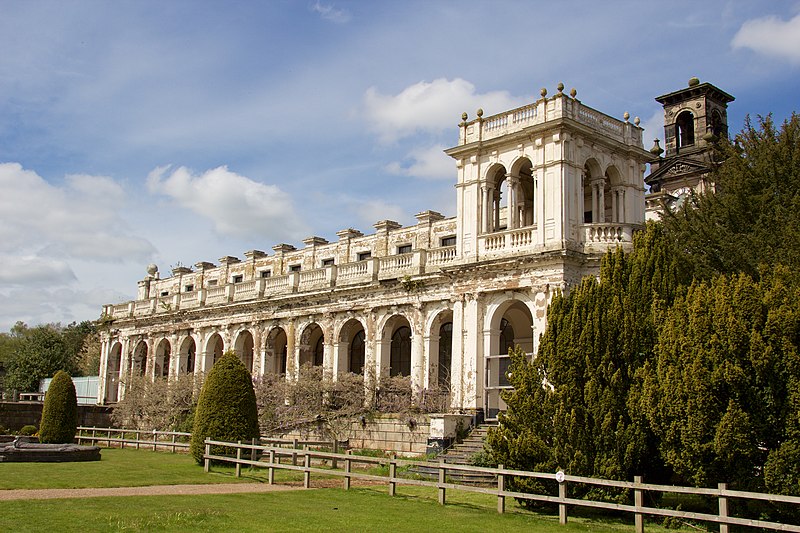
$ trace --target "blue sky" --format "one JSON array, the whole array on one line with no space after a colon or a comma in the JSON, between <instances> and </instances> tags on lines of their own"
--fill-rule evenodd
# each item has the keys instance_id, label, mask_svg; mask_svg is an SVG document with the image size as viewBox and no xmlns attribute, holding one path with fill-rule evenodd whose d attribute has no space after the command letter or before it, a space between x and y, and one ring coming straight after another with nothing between
<instances>
[{"instance_id":1,"label":"blue sky","mask_svg":"<svg viewBox=\"0 0 800 533\"><path fill-rule=\"evenodd\" d=\"M543 86L553 93L558 82L576 88L583 103L619 118L625 112L641 117L648 149L654 137L663 138L660 109L653 97L684 87L691 75L712 83L737 97L728 109L732 133L740 129L745 115L773 113L780 121L796 110L800 76L800 1L553 2L524 1L360 1L286 0L219 2L197 1L0 1L0 332L20 319L30 324L98 318L102 305L131 299L148 263L155 262L164 274L177 262L187 265L287 242L300 246L303 238L315 234L334 241L336 231L351 226L368 233L376 221L389 218L411 225L415 213L428 209L455 215L455 166L441 151L455 144L460 113L482 107L487 115L535 100Z\"/></svg>"}]
</instances>

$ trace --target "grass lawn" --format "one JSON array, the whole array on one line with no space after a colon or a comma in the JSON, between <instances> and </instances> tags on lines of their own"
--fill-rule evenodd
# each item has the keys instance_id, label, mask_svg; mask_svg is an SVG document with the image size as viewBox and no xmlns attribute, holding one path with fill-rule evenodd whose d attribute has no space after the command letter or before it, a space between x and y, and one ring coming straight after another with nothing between
<instances>
[{"instance_id":1,"label":"grass lawn","mask_svg":"<svg viewBox=\"0 0 800 533\"><path fill-rule=\"evenodd\" d=\"M101 461L65 463L3 463L0 467L0 489L86 488L91 487L127 487L153 485L231 483L246 481L267 481L267 469L250 472L243 470L241 478L235 478L233 467L215 466L210 473L205 473L189 455L129 449L103 448L101 452ZM286 471L276 471L275 482L302 479L302 474Z\"/></svg>"},{"instance_id":2,"label":"grass lawn","mask_svg":"<svg viewBox=\"0 0 800 533\"><path fill-rule=\"evenodd\" d=\"M386 485L348 490L336 489L297 490L261 494L105 497L78 499L0 501L0 531L81 531L389 531L393 532L454 530L463 531L518 531L551 532L592 531L632 531L632 516L621 520L579 514L571 509L570 522L566 527L558 524L557 513L537 514L520 509L512 499L507 499L507 514L496 514L496 497L448 490L446 507L438 505L436 488L398 486L396 498L388 497ZM234 477L232 468L216 467L208 475L187 455L134 450L102 449L102 461L58 464L8 463L0 464L0 489L105 487L205 483L266 482L267 470L243 471L241 479ZM276 471L276 482L302 479L302 473ZM663 530L648 523L648 531ZM312 474L312 486L319 476Z\"/></svg>"},{"instance_id":3,"label":"grass lawn","mask_svg":"<svg viewBox=\"0 0 800 533\"><path fill-rule=\"evenodd\" d=\"M354 489L348 492L338 489L314 489L260 494L147 497L115 497L80 499L0 502L0 530L23 532L55 531L64 532L125 531L169 531L173 532L220 531L376 531L405 532L436 531L482 532L491 531L561 532L588 531L609 532L632 531L632 524L608 523L596 520L573 519L567 526L559 526L557 517L518 512L497 515L493 507L474 502L454 502L443 507L433 498L403 495L392 498L383 490L367 489Z\"/></svg>"}]
</instances>

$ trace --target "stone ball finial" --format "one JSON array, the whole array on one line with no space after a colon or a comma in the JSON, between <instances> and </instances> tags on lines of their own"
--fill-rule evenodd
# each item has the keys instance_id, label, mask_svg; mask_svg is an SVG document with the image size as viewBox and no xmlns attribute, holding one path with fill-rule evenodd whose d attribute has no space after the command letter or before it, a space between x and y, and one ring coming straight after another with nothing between
<instances>
[{"instance_id":1,"label":"stone ball finial","mask_svg":"<svg viewBox=\"0 0 800 533\"><path fill-rule=\"evenodd\" d=\"M629 119L630 118L630 114L626 111L625 113L624 111L623 117L626 123Z\"/></svg>"},{"instance_id":2,"label":"stone ball finial","mask_svg":"<svg viewBox=\"0 0 800 533\"><path fill-rule=\"evenodd\" d=\"M693 87L699 85L700 81L699 78L695 77L693 77L689 79L688 84L689 87Z\"/></svg>"},{"instance_id":3,"label":"stone ball finial","mask_svg":"<svg viewBox=\"0 0 800 533\"><path fill-rule=\"evenodd\" d=\"M540 92L540 93L543 98L546 97L547 93L547 89L546 88L542 88Z\"/></svg>"},{"instance_id":4,"label":"stone ball finial","mask_svg":"<svg viewBox=\"0 0 800 533\"><path fill-rule=\"evenodd\" d=\"M462 120L465 121L467 120L468 116L467 112L463 112L461 116Z\"/></svg>"},{"instance_id":5,"label":"stone ball finial","mask_svg":"<svg viewBox=\"0 0 800 533\"><path fill-rule=\"evenodd\" d=\"M479 119L480 118L482 117L484 112L482 108L478 108L477 112L476 113Z\"/></svg>"},{"instance_id":6,"label":"stone ball finial","mask_svg":"<svg viewBox=\"0 0 800 533\"><path fill-rule=\"evenodd\" d=\"M153 276L155 276L158 272L158 266L152 263L147 266L147 271L148 275Z\"/></svg>"},{"instance_id":7,"label":"stone ball finial","mask_svg":"<svg viewBox=\"0 0 800 533\"><path fill-rule=\"evenodd\" d=\"M577 94L577 90L574 88L572 88L570 92L570 96L573 98L575 98Z\"/></svg>"},{"instance_id":8,"label":"stone ball finial","mask_svg":"<svg viewBox=\"0 0 800 533\"><path fill-rule=\"evenodd\" d=\"M563 93L564 87L565 87L563 83L561 82L559 82L557 86L557 89L559 93Z\"/></svg>"},{"instance_id":9,"label":"stone ball finial","mask_svg":"<svg viewBox=\"0 0 800 533\"><path fill-rule=\"evenodd\" d=\"M634 124L637 126L639 126L640 122L640 119L637 115L634 119Z\"/></svg>"}]
</instances>

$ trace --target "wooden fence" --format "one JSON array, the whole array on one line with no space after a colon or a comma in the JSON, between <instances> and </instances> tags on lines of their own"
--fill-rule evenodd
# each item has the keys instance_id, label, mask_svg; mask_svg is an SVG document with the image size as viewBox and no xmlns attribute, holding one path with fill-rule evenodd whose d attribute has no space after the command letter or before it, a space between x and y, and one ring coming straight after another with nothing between
<instances>
[{"instance_id":1,"label":"wooden fence","mask_svg":"<svg viewBox=\"0 0 800 533\"><path fill-rule=\"evenodd\" d=\"M188 451L192 433L164 431L117 428L87 427L80 426L74 440L79 444L91 443L95 445L116 446L122 448L129 446L139 449L168 450L174 453L178 451ZM326 448L335 452L339 451L338 442L332 441L292 439L279 439L260 437L259 443L262 445L293 449L294 460L296 464L298 450L305 448ZM255 441L250 445L257 445Z\"/></svg>"},{"instance_id":2,"label":"wooden fence","mask_svg":"<svg viewBox=\"0 0 800 533\"><path fill-rule=\"evenodd\" d=\"M204 465L206 471L210 471L212 461L235 463L236 476L240 475L242 465L268 469L268 483L274 483L274 469L293 470L303 472L305 488L309 488L311 473L342 477L344 490L349 489L353 478L387 483L389 494L394 497L398 485L412 485L437 488L439 504L446 504L446 490L458 490L492 495L497 498L497 511L503 514L507 497L550 503L558 506L560 523L567 524L569 506L611 510L633 514L636 533L644 532L644 517L648 515L679 518L720 524L720 533L727 533L729 524L774 530L800 532L800 525L789 524L729 516L728 499L757 500L797 506L796 511L800 513L800 497L729 490L724 483L713 489L651 484L645 483L637 476L633 482L607 480L570 475L513 470L502 467L493 468L397 459L360 456L302 449L291 449L253 444L224 442L207 439L205 443ZM644 505L646 492L689 494L716 498L718 502L718 514L683 511ZM567 491L571 483L629 490L634 494L634 505L593 500L570 498ZM510 477L539 479L557 485L558 496L511 491L506 489L506 482ZM497 476L497 484L491 487L459 484L447 481L448 473L487 473ZM438 473L437 481L402 477L398 476L397 467L422 466L435 468ZM353 471L353 465L388 466L388 476ZM344 464L343 470L311 466L313 461L330 461L332 465L339 462ZM211 446L221 446L230 449L235 455L211 455ZM292 456L296 459L290 464L281 464L281 457ZM302 465L297 465L297 455L303 458Z\"/></svg>"}]
</instances>

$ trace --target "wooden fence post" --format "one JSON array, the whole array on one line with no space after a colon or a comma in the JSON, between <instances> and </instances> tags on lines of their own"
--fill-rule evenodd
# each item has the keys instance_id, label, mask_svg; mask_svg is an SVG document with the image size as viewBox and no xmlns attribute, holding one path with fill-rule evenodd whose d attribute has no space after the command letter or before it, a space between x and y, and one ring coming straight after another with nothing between
<instances>
[{"instance_id":1,"label":"wooden fence post","mask_svg":"<svg viewBox=\"0 0 800 533\"><path fill-rule=\"evenodd\" d=\"M497 479L498 498L497 505L497 509L498 513L503 514L505 511L505 496L502 494L505 490L505 476L502 472L498 472ZM499 463L498 467L498 471L503 470L505 465Z\"/></svg>"},{"instance_id":2,"label":"wooden fence post","mask_svg":"<svg viewBox=\"0 0 800 533\"><path fill-rule=\"evenodd\" d=\"M251 449L251 455L250 460L254 462L256 461L256 454L257 456L255 445L256 447L256 438L252 438L251 441L251 445L253 446Z\"/></svg>"},{"instance_id":3,"label":"wooden fence post","mask_svg":"<svg viewBox=\"0 0 800 533\"><path fill-rule=\"evenodd\" d=\"M727 497L723 495L723 491L727 490L727 483L719 483L718 488L720 492L718 499L719 511L719 516L723 518L728 518L728 506ZM729 533L729 524L720 523L720 533Z\"/></svg>"},{"instance_id":4,"label":"wooden fence post","mask_svg":"<svg viewBox=\"0 0 800 533\"><path fill-rule=\"evenodd\" d=\"M176 436L173 432L171 442L172 440L172 453L176 453Z\"/></svg>"},{"instance_id":5,"label":"wooden fence post","mask_svg":"<svg viewBox=\"0 0 800 533\"><path fill-rule=\"evenodd\" d=\"M270 465L268 471L268 484L270 485L274 484L274 467L271 465L275 464L275 450L270 448L269 453L269 461Z\"/></svg>"},{"instance_id":6,"label":"wooden fence post","mask_svg":"<svg viewBox=\"0 0 800 533\"><path fill-rule=\"evenodd\" d=\"M310 451L306 448L304 451L304 488L310 488L310 470L311 458Z\"/></svg>"},{"instance_id":7,"label":"wooden fence post","mask_svg":"<svg viewBox=\"0 0 800 533\"><path fill-rule=\"evenodd\" d=\"M634 491L634 505L636 510L634 515L635 519L635 529L636 533L644 533L644 516L642 512L641 513L644 502L642 489L637 487ZM634 476L634 484L642 484L643 480L643 476Z\"/></svg>"},{"instance_id":8,"label":"wooden fence post","mask_svg":"<svg viewBox=\"0 0 800 533\"><path fill-rule=\"evenodd\" d=\"M559 498L564 503L559 503L559 523L563 525L568 523L568 518L567 505L565 501L568 493L566 481L561 481L558 486L559 490Z\"/></svg>"},{"instance_id":9,"label":"wooden fence post","mask_svg":"<svg viewBox=\"0 0 800 533\"><path fill-rule=\"evenodd\" d=\"M333 441L333 453L338 455L339 451L338 439L334 438ZM333 457L331 463L332 469L336 470L338 467L338 461L336 457Z\"/></svg>"},{"instance_id":10,"label":"wooden fence post","mask_svg":"<svg viewBox=\"0 0 800 533\"><path fill-rule=\"evenodd\" d=\"M444 486L446 479L446 470L444 460L440 459L438 475L439 489L438 499L440 505L445 505L446 501L446 489Z\"/></svg>"},{"instance_id":11,"label":"wooden fence post","mask_svg":"<svg viewBox=\"0 0 800 533\"><path fill-rule=\"evenodd\" d=\"M293 439L293 443L292 445L294 450L292 454L292 464L293 466L297 466L297 455L296 451L298 444L298 440L299 439L295 438Z\"/></svg>"},{"instance_id":12,"label":"wooden fence post","mask_svg":"<svg viewBox=\"0 0 800 533\"><path fill-rule=\"evenodd\" d=\"M210 460L208 457L210 454L210 444L206 443L205 446L205 457L206 455L204 462L204 470L206 473L210 472Z\"/></svg>"},{"instance_id":13,"label":"wooden fence post","mask_svg":"<svg viewBox=\"0 0 800 533\"><path fill-rule=\"evenodd\" d=\"M157 451L157 430L154 429L153 432L153 451Z\"/></svg>"},{"instance_id":14,"label":"wooden fence post","mask_svg":"<svg viewBox=\"0 0 800 533\"><path fill-rule=\"evenodd\" d=\"M391 458L389 464L389 496L395 496L396 492L396 483L394 480L396 476L396 453L392 453Z\"/></svg>"},{"instance_id":15,"label":"wooden fence post","mask_svg":"<svg viewBox=\"0 0 800 533\"><path fill-rule=\"evenodd\" d=\"M350 474L351 470L351 460L349 457L345 459L345 467L344 486L344 490L350 490L351 480ZM346 454L349 456L352 452L352 450L347 450Z\"/></svg>"},{"instance_id":16,"label":"wooden fence post","mask_svg":"<svg viewBox=\"0 0 800 533\"><path fill-rule=\"evenodd\" d=\"M241 473L241 466L242 450L241 445L243 441L239 440L237 441L236 456L235 473L235 477L240 477Z\"/></svg>"},{"instance_id":17,"label":"wooden fence post","mask_svg":"<svg viewBox=\"0 0 800 533\"><path fill-rule=\"evenodd\" d=\"M135 433L136 449L139 450L140 448L140 431L136 429Z\"/></svg>"}]
</instances>

